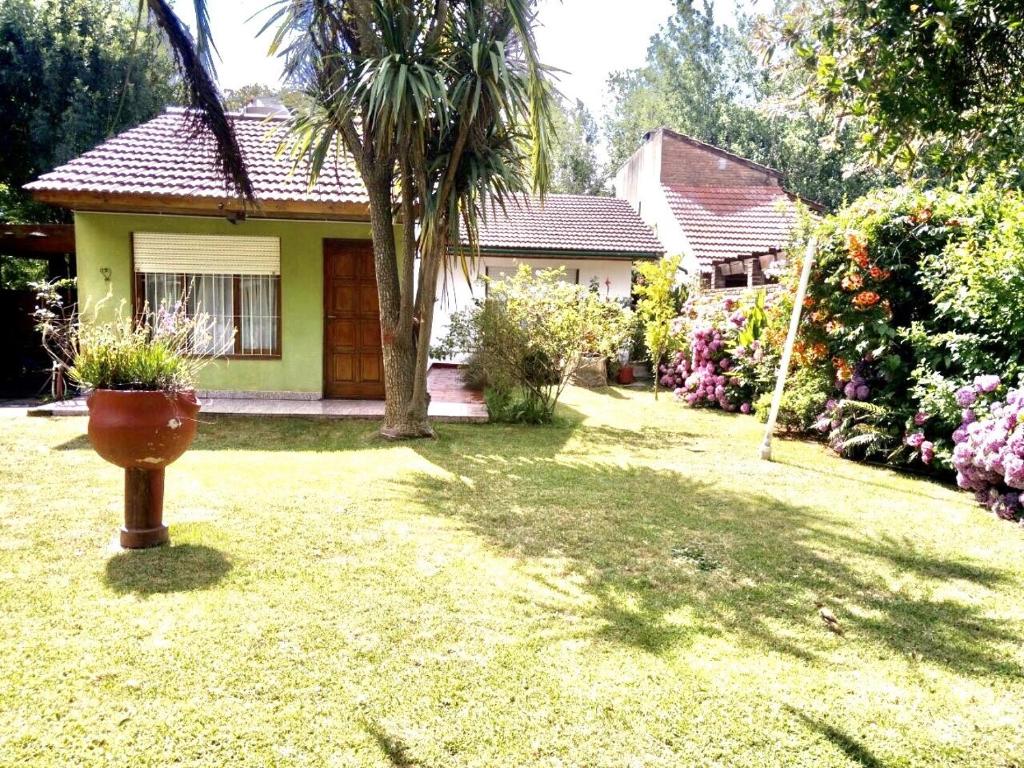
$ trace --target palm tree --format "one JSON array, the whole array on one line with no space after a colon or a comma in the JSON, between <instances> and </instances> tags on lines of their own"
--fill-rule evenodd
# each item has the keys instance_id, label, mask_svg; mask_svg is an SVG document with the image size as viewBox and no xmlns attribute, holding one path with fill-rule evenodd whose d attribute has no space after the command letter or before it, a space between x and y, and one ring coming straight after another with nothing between
<instances>
[{"instance_id":1,"label":"palm tree","mask_svg":"<svg viewBox=\"0 0 1024 768\"><path fill-rule=\"evenodd\" d=\"M543 193L548 185L552 101L545 68L539 63L533 32L535 0L276 0L263 31L274 30L271 50L285 56L287 78L308 93L310 107L293 120L289 145L297 164L308 169L311 185L332 153L343 152L352 157L368 193L381 320L386 406L382 435L397 438L433 435L427 416L426 372L434 303L440 275L469 270L480 219L527 189ZM244 162L212 76L212 46L205 0L194 0L198 32L195 42L165 0L141 0L170 40L197 122L215 136L224 176L247 201L254 198ZM403 226L401 249L395 237L396 212ZM469 243L468 251L458 248L461 229ZM418 279L415 272L415 253L421 254Z\"/></svg>"},{"instance_id":2,"label":"palm tree","mask_svg":"<svg viewBox=\"0 0 1024 768\"><path fill-rule=\"evenodd\" d=\"M297 162L305 161L313 181L332 152L343 151L352 157L368 191L381 319L387 405L381 434L395 438L433 435L427 416L426 374L430 333L439 274L452 271L452 246L458 244L460 225L474 253L479 218L517 192L547 189L551 95L533 38L534 0L280 0L265 28L276 28L272 49L286 55L288 77L304 84L313 106L293 121L291 148ZM400 250L394 234L396 188L403 236ZM414 280L414 253L421 254L418 280Z\"/></svg>"}]
</instances>

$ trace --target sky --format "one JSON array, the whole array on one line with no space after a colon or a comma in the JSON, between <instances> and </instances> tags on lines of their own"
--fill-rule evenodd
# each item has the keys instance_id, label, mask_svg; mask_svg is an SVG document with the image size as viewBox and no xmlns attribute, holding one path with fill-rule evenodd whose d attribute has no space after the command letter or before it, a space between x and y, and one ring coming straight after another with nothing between
<instances>
[{"instance_id":1,"label":"sky","mask_svg":"<svg viewBox=\"0 0 1024 768\"><path fill-rule=\"evenodd\" d=\"M542 61L564 71L558 75L558 89L571 100L580 99L598 116L605 106L606 80L613 71L641 66L645 59L649 40L674 11L675 0L540 0L537 39ZM281 74L280 61L267 56L269 34L256 38L265 15L249 21L248 16L266 6L265 0L242 2L238 0L208 0L214 41L222 58L217 67L221 89L230 89L253 83L278 84ZM174 0L174 8L191 27L194 21L191 0ZM251 6L251 11L239 11L240 6Z\"/></svg>"}]
</instances>

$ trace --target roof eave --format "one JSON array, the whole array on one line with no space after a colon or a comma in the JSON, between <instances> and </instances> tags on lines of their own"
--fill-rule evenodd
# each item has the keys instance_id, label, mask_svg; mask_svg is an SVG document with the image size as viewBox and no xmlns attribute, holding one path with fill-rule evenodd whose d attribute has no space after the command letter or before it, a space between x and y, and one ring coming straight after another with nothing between
<instances>
[{"instance_id":1,"label":"roof eave","mask_svg":"<svg viewBox=\"0 0 1024 768\"><path fill-rule=\"evenodd\" d=\"M217 198L179 195L149 195L42 189L30 184L25 187L36 201L79 211L102 212L196 215L237 218L309 218L329 220L352 220L365 221L369 219L369 209L367 203L275 200L258 201L253 207L234 197Z\"/></svg>"},{"instance_id":2,"label":"roof eave","mask_svg":"<svg viewBox=\"0 0 1024 768\"><path fill-rule=\"evenodd\" d=\"M508 256L559 259L571 258L617 260L629 261L640 260L655 260L664 257L665 251L598 251L579 249L562 249L519 247L494 247L480 246L479 255ZM455 252L469 255L470 249L463 244Z\"/></svg>"}]
</instances>

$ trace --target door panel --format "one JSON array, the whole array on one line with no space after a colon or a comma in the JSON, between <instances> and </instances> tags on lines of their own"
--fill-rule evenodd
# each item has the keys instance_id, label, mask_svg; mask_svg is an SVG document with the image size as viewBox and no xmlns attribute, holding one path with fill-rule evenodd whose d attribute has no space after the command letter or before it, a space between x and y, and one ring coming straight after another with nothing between
<instances>
[{"instance_id":1,"label":"door panel","mask_svg":"<svg viewBox=\"0 0 1024 768\"><path fill-rule=\"evenodd\" d=\"M371 242L366 241L324 240L325 350L325 396L335 398L383 399L384 393L380 322L376 282Z\"/></svg>"}]
</instances>

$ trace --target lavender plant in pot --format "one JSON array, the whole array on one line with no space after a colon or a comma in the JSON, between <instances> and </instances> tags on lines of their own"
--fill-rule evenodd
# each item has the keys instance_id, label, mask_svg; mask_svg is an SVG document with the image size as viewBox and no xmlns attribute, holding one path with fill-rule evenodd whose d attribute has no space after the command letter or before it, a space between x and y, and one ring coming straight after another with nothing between
<instances>
[{"instance_id":1,"label":"lavender plant in pot","mask_svg":"<svg viewBox=\"0 0 1024 768\"><path fill-rule=\"evenodd\" d=\"M35 314L45 347L67 370L67 378L86 393L89 412L88 435L92 446L102 458L125 470L124 523L120 530L120 544L126 548L145 548L168 543L170 534L162 519L165 468L185 452L196 435L200 405L194 389L199 370L219 351L212 349L212 322L201 312L187 313L188 300L144 310L133 317L120 305L111 320L99 322L99 305L86 322L75 311L65 314L48 307L46 291L40 291L41 303Z\"/></svg>"}]
</instances>

